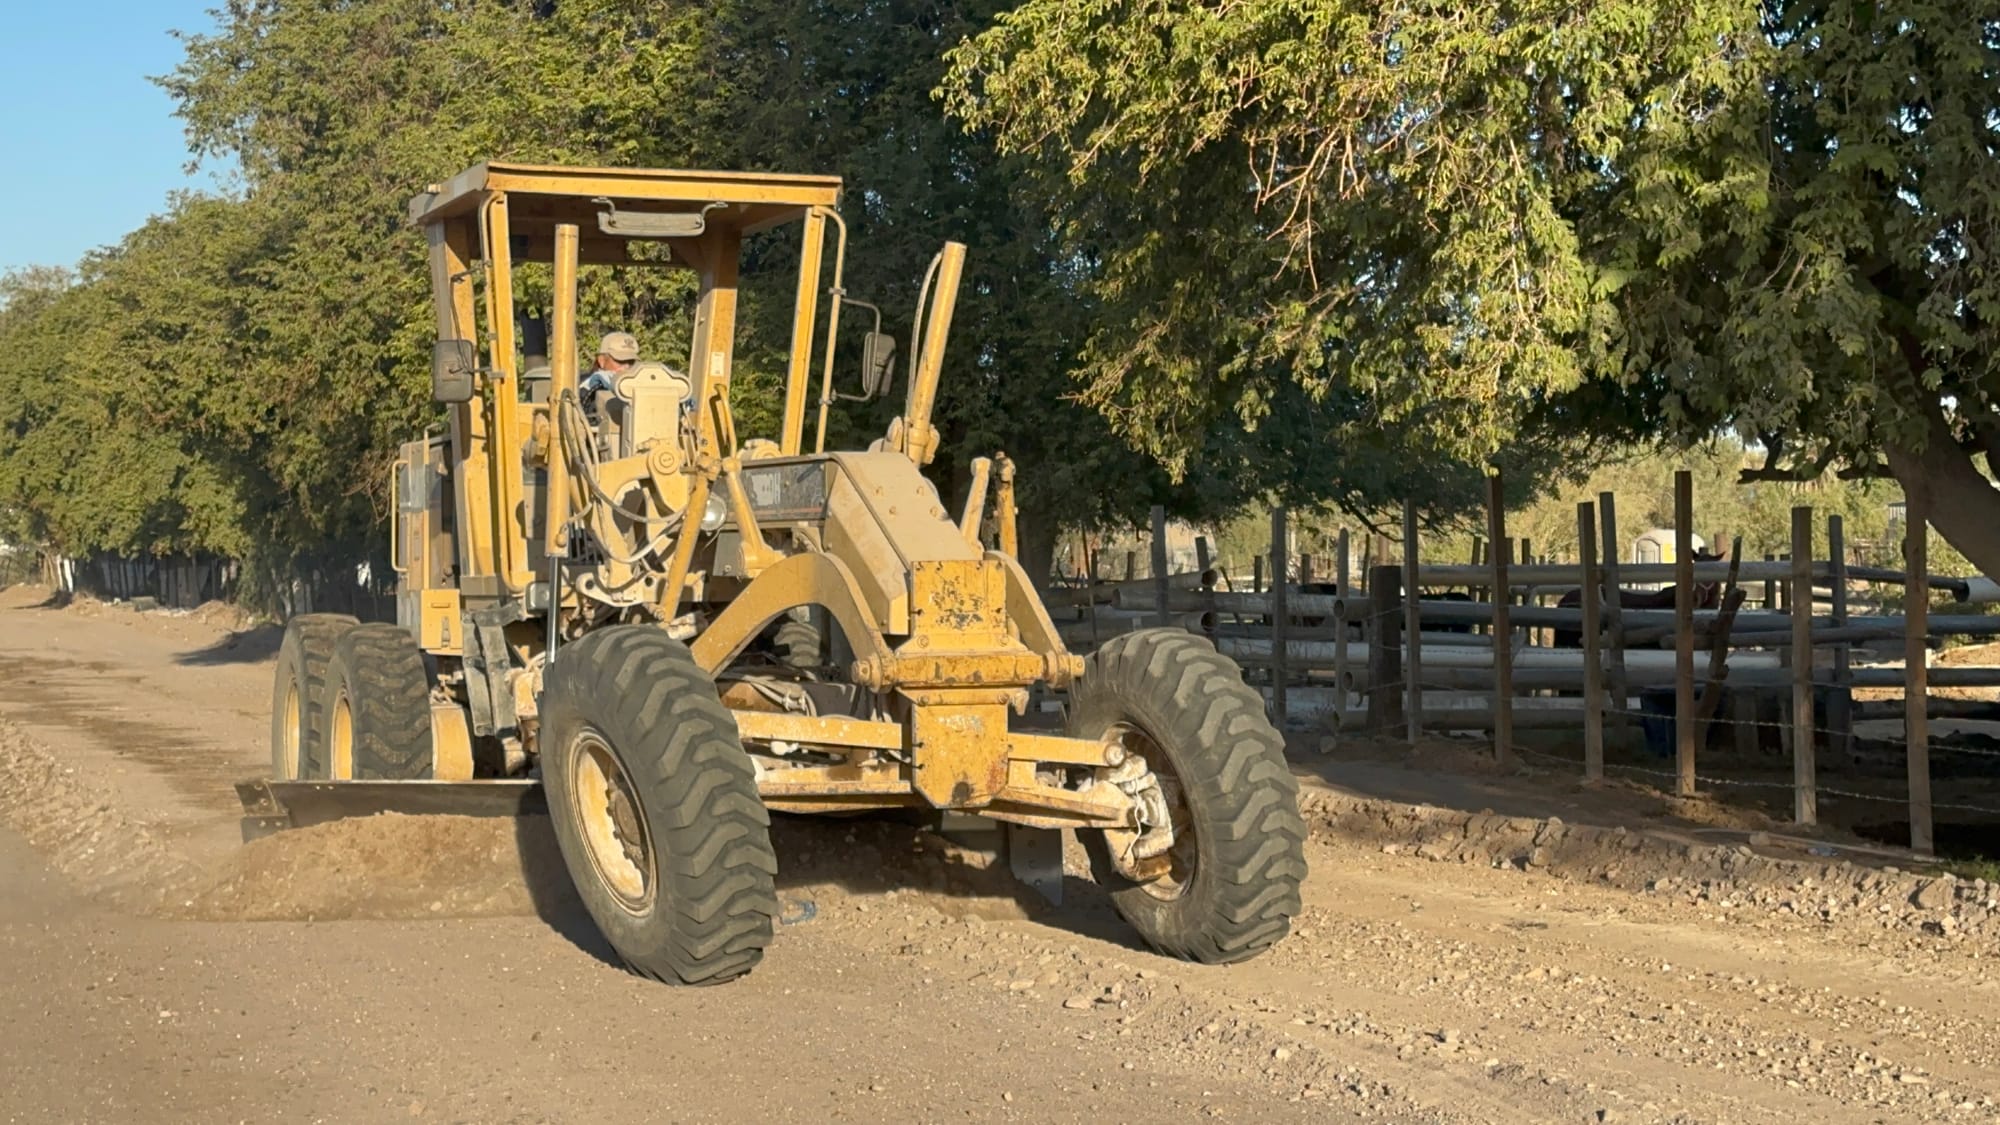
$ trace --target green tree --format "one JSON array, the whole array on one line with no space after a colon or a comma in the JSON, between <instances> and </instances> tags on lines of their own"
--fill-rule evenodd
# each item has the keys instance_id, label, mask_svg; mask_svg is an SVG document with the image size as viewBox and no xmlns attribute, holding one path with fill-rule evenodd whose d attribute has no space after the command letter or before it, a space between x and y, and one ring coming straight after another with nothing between
<instances>
[{"instance_id":1,"label":"green tree","mask_svg":"<svg viewBox=\"0 0 2000 1125\"><path fill-rule=\"evenodd\" d=\"M1476 496L1476 471L1438 472L1386 437L1397 428L1364 400L1284 395L1291 408L1268 418L1216 417L1199 435L1205 468L1179 483L1113 431L1114 418L1078 400L1071 373L1103 305L1078 287L1078 263L1025 174L1026 160L1000 155L989 135L948 122L933 97L949 46L991 25L999 0L946 4L920 0L820 0L806 7L755 0L669 5L621 0L439 6L414 0L369 0L333 6L274 2L232 5L216 34L189 40L187 62L169 79L198 153L234 155L253 199L291 217L267 284L271 363L324 392L319 401L284 395L273 406L294 421L283 489L316 492L363 471L378 506L380 469L394 439L424 422L421 247L398 223L408 193L481 157L563 162L830 171L845 177L852 237L846 288L885 307L891 330L904 334L927 258L945 238L965 240L972 250L938 411L949 453L936 470L948 496L962 495L961 471L969 457L1002 448L1021 464L1024 547L1032 570L1044 566L1058 528L1128 523L1162 500L1182 515L1212 514L1256 495L1351 498L1399 488L1430 495ZM776 237L747 248L737 406L748 433L769 427L788 329L795 247ZM647 324L684 314L685 289L648 289L628 275L598 285L588 321L637 327L654 350L685 341ZM886 408L842 412L837 432L850 443L880 432ZM341 535L361 516L340 513Z\"/></svg>"},{"instance_id":2,"label":"green tree","mask_svg":"<svg viewBox=\"0 0 2000 1125\"><path fill-rule=\"evenodd\" d=\"M25 516L35 537L68 551L253 553L255 527L285 507L270 487L275 420L260 408L244 364L257 333L244 294L255 292L266 248L263 230L242 202L184 196L117 246L89 258L75 279L45 272L14 279L0 329L0 493L9 507Z\"/></svg>"},{"instance_id":3,"label":"green tree","mask_svg":"<svg viewBox=\"0 0 2000 1125\"><path fill-rule=\"evenodd\" d=\"M1449 5L1304 0L1196 6L1152 0L1028 0L957 50L943 91L954 113L1034 163L1104 313L1082 352L1090 392L1126 434L1182 467L1208 421L1227 412L1262 413L1287 380L1315 394L1345 388L1463 457L1480 457L1577 429L1699 443L1731 428L1773 455L1754 477L1814 479L1833 464L1863 475L1885 470L1930 505L1937 528L1983 570L2000 573L2000 499L1982 462L1999 449L1995 229L2000 2L1961 0L1619 0L1584 6L1529 0L1481 0Z\"/></svg>"},{"instance_id":4,"label":"green tree","mask_svg":"<svg viewBox=\"0 0 2000 1125\"><path fill-rule=\"evenodd\" d=\"M73 551L222 551L279 573L303 557L352 562L380 551L388 466L396 444L437 421L425 387L430 319L421 241L403 220L409 195L479 159L839 172L848 183L849 292L882 303L891 330L905 335L926 259L946 237L972 247L938 414L950 451L934 472L955 500L970 456L1003 448L1020 463L1025 554L1038 570L1061 527L1130 524L1160 501L1182 516L1207 519L1254 499L1361 506L1412 496L1443 509L1477 498L1480 472L1422 411L1385 412L1369 394L1290 378L1291 358L1272 352L1187 372L1190 379L1261 387L1240 409L1196 417L1173 431L1196 465L1161 466L1132 435L1133 415L1072 378L1090 363L1096 326L1131 313L1129 299L1095 286L1103 259L1052 219L1033 156L1001 152L995 130L963 130L935 101L949 47L992 26L1002 0L817 0L803 7L766 0L509 2L232 0L163 84L179 105L196 158L227 156L242 170L238 193L188 198L70 277L10 278L0 323L0 506L11 525ZM747 433L770 426L791 310L793 240L772 236L747 247L737 405ZM585 286L584 330L633 327L654 355L686 347L687 281L593 268ZM836 412L843 445L878 434L892 404ZM526 305L546 296L546 276L528 269L519 280ZM1215 272L1193 294L1233 283L1234 269Z\"/></svg>"},{"instance_id":5,"label":"green tree","mask_svg":"<svg viewBox=\"0 0 2000 1125\"><path fill-rule=\"evenodd\" d=\"M885 306L892 330L904 331L926 259L946 237L974 247L940 409L954 469L974 454L1003 447L1021 463L1029 548L1049 543L1058 524L1142 512L1153 488L1112 487L1145 478L1147 462L1112 441L1097 415L1064 399L1064 377L1084 313L1052 264L1053 243L989 146L946 123L928 95L941 76L943 48L979 26L995 5L825 0L804 20L793 5L739 2L666 5L615 0L451 6L396 0L335 5L235 4L215 35L190 39L187 61L169 81L198 152L236 157L254 199L296 202L298 233L273 284L296 294L275 303L277 326L311 326L317 339L283 349L318 384L341 393L324 414L286 404L300 431L292 489L380 467L394 437L414 431L429 414L421 389L426 318L419 240L399 225L407 195L477 159L838 172L847 179L852 242L846 288ZM775 235L747 246L736 405L746 433L771 430L789 320L796 247ZM635 327L656 354L685 346L686 284L651 285L630 272L594 280L586 323ZM1094 462L1102 490L1078 490L1042 467ZM880 430L885 416L840 410L837 433L850 441ZM357 433L356 415L382 420Z\"/></svg>"}]
</instances>

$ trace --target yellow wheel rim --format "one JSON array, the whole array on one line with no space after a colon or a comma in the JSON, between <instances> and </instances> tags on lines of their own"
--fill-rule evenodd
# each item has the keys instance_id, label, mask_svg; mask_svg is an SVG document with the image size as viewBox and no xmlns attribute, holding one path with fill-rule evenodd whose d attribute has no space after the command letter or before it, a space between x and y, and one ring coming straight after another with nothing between
<instances>
[{"instance_id":1,"label":"yellow wheel rim","mask_svg":"<svg viewBox=\"0 0 2000 1125\"><path fill-rule=\"evenodd\" d=\"M281 749L281 762L284 780L298 779L303 776L303 764L301 754L301 723L299 695L296 683L288 683L283 708L283 731Z\"/></svg>"},{"instance_id":2,"label":"yellow wheel rim","mask_svg":"<svg viewBox=\"0 0 2000 1125\"><path fill-rule=\"evenodd\" d=\"M353 732L352 709L346 692L342 691L336 699L333 709L329 743L330 767L330 778L337 780L348 780L354 778Z\"/></svg>"},{"instance_id":3,"label":"yellow wheel rim","mask_svg":"<svg viewBox=\"0 0 2000 1125\"><path fill-rule=\"evenodd\" d=\"M656 868L645 814L617 755L601 734L587 727L572 738L568 756L570 789L579 833L595 874L623 909L636 916L650 912L656 897Z\"/></svg>"}]
</instances>

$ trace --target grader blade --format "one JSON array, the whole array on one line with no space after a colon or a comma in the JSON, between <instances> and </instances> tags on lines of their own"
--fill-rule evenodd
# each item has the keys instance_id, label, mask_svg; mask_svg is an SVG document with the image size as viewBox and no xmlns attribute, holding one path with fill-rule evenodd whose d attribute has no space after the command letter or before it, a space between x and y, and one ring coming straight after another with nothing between
<instances>
[{"instance_id":1,"label":"grader blade","mask_svg":"<svg viewBox=\"0 0 2000 1125\"><path fill-rule=\"evenodd\" d=\"M546 814L547 806L539 781L524 779L464 781L279 781L260 778L239 782L234 785L244 809L242 832L245 843L285 830L384 813L494 817Z\"/></svg>"}]
</instances>

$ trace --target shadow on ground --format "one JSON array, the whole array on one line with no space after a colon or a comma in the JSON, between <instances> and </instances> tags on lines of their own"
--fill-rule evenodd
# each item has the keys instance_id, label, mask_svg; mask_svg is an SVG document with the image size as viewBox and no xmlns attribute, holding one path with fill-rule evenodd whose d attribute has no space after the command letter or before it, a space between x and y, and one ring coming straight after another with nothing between
<instances>
[{"instance_id":1,"label":"shadow on ground","mask_svg":"<svg viewBox=\"0 0 2000 1125\"><path fill-rule=\"evenodd\" d=\"M1783 811L1756 803L1724 803L1706 795L1683 800L1648 779L1612 776L1601 782L1586 782L1561 753L1548 760L1496 762L1486 742L1430 737L1413 746L1399 740L1344 737L1331 753L1318 750L1319 736L1294 736L1289 752L1295 774L1317 780L1325 789L1356 798L1537 819L1557 817L1567 822L1673 831L1714 840L1718 833L1745 833L1781 827ZM1658 770L1664 764L1642 753L1607 750L1607 764Z\"/></svg>"},{"instance_id":2,"label":"shadow on ground","mask_svg":"<svg viewBox=\"0 0 2000 1125\"><path fill-rule=\"evenodd\" d=\"M33 584L15 584L11 585L0 585L0 610L58 610L67 607L74 599L72 593Z\"/></svg>"},{"instance_id":3,"label":"shadow on ground","mask_svg":"<svg viewBox=\"0 0 2000 1125\"><path fill-rule=\"evenodd\" d=\"M624 963L590 918L574 888L547 815L513 817L516 845L520 854L522 878L537 916L555 932L587 955L607 965L624 969Z\"/></svg>"},{"instance_id":4,"label":"shadow on ground","mask_svg":"<svg viewBox=\"0 0 2000 1125\"><path fill-rule=\"evenodd\" d=\"M260 662L274 657L282 643L283 627L273 624L261 624L247 629L233 632L204 647L181 653L175 657L176 663L185 666L214 666Z\"/></svg>"},{"instance_id":5,"label":"shadow on ground","mask_svg":"<svg viewBox=\"0 0 2000 1125\"><path fill-rule=\"evenodd\" d=\"M778 860L779 932L792 925L806 926L843 898L876 898L897 891L900 905L916 905L956 917L975 916L990 920L1028 920L1133 950L1143 950L1135 932L1118 916L1104 892L1092 881L1069 875L1064 881L1064 903L1057 907L1014 878L1002 855L955 842L906 818L889 814L834 818L779 814L772 816L772 837ZM523 875L538 918L583 952L609 965L623 964L578 899L546 816L515 818Z\"/></svg>"}]
</instances>

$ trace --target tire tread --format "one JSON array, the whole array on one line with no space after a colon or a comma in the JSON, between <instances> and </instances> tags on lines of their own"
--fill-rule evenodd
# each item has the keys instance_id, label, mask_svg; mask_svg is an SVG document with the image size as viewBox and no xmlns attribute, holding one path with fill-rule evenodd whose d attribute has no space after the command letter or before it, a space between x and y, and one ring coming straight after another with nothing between
<instances>
[{"instance_id":1,"label":"tire tread","mask_svg":"<svg viewBox=\"0 0 2000 1125\"><path fill-rule=\"evenodd\" d=\"M408 631L391 623L358 624L345 632L336 647L329 675L330 687L345 684L352 718L354 778L373 780L425 780L433 775L433 757L428 675L421 651Z\"/></svg>"},{"instance_id":2,"label":"tire tread","mask_svg":"<svg viewBox=\"0 0 2000 1125\"><path fill-rule=\"evenodd\" d=\"M1285 762L1283 739L1266 718L1262 696L1243 682L1240 668L1203 639L1176 630L1141 630L1111 639L1089 658L1086 672L1072 692L1072 734L1094 736L1113 720L1134 721L1147 728L1174 760L1181 785L1198 821L1205 824L1201 864L1188 891L1167 903L1130 884L1113 891L1113 900L1150 945L1166 953L1209 964L1245 960L1281 940L1301 908L1306 829L1297 804L1298 785Z\"/></svg>"},{"instance_id":3,"label":"tire tread","mask_svg":"<svg viewBox=\"0 0 2000 1125\"><path fill-rule=\"evenodd\" d=\"M754 770L737 734L734 719L684 645L647 625L604 628L565 648L549 674L545 718L551 752L568 736L559 724L585 718L612 739L641 795L655 843L656 876L662 885L643 950L633 940L618 941L624 924L589 886L596 878L586 855L568 860L586 904L633 971L667 983L697 985L722 983L747 973L760 961L775 929L777 858L769 834L770 816L757 792ZM582 847L566 824L557 834L566 854Z\"/></svg>"},{"instance_id":4,"label":"tire tread","mask_svg":"<svg viewBox=\"0 0 2000 1125\"><path fill-rule=\"evenodd\" d=\"M327 747L331 724L326 685L335 648L343 633L357 625L357 618L343 614L319 613L295 615L286 622L276 667L272 711L272 776L281 780L322 779L328 776L329 763ZM296 775L290 775L284 757L286 681L295 679L301 728L296 734L300 754Z\"/></svg>"}]
</instances>

